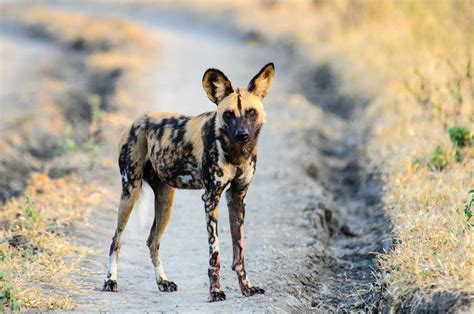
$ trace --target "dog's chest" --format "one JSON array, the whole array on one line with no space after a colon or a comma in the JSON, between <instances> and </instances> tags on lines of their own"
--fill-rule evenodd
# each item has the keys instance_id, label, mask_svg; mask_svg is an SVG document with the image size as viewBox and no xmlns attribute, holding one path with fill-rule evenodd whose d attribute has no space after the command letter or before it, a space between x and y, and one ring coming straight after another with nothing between
<instances>
[{"instance_id":1,"label":"dog's chest","mask_svg":"<svg viewBox=\"0 0 474 314\"><path fill-rule=\"evenodd\" d=\"M237 181L241 186L248 185L252 181L253 175L255 171L255 158L249 158L241 163L236 165L229 162L226 159L222 154L219 159L218 166L219 171L214 174L214 185L218 186L223 187L232 181Z\"/></svg>"}]
</instances>

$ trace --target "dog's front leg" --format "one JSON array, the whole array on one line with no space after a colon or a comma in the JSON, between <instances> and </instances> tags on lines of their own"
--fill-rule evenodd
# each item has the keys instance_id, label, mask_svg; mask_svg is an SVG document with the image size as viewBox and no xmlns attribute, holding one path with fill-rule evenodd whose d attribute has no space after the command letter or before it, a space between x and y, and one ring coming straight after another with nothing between
<instances>
[{"instance_id":1,"label":"dog's front leg","mask_svg":"<svg viewBox=\"0 0 474 314\"><path fill-rule=\"evenodd\" d=\"M233 245L233 260L232 269L236 272L238 279L241 291L244 296L251 296L255 294L263 294L264 290L258 287L252 285L245 271L244 252L244 227L243 229L245 214L245 197L248 189L248 185L242 186L234 181L226 193L229 212L230 227Z\"/></svg>"},{"instance_id":2,"label":"dog's front leg","mask_svg":"<svg viewBox=\"0 0 474 314\"><path fill-rule=\"evenodd\" d=\"M218 233L218 206L222 191L221 189L217 190L206 190L202 198L205 203L205 207L207 227L209 248L209 257L210 255L208 273L210 284L210 295L209 300L210 302L226 300L226 294L221 290L220 283L220 255Z\"/></svg>"}]
</instances>

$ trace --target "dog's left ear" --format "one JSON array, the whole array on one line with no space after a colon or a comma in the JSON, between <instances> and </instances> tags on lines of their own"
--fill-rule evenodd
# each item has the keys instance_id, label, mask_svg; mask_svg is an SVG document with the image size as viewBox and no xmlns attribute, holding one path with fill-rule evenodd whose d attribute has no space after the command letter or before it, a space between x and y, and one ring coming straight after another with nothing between
<instances>
[{"instance_id":1,"label":"dog's left ear","mask_svg":"<svg viewBox=\"0 0 474 314\"><path fill-rule=\"evenodd\" d=\"M247 90L262 99L266 96L271 86L275 72L275 68L273 63L269 63L261 69L257 75L255 75L248 85Z\"/></svg>"},{"instance_id":2,"label":"dog's left ear","mask_svg":"<svg viewBox=\"0 0 474 314\"><path fill-rule=\"evenodd\" d=\"M230 81L225 75L224 73L219 70L210 68L204 74L202 81L202 85L209 99L213 102L217 104L223 99L230 94L234 92Z\"/></svg>"}]
</instances>

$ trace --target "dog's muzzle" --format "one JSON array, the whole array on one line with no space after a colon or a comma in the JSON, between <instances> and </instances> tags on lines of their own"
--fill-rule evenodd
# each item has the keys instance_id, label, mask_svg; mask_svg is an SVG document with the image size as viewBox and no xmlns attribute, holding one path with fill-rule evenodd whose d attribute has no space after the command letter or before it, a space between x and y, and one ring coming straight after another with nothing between
<instances>
[{"instance_id":1,"label":"dog's muzzle","mask_svg":"<svg viewBox=\"0 0 474 314\"><path fill-rule=\"evenodd\" d=\"M242 130L237 130L235 134L235 139L238 141L236 142L245 143L249 140L249 132L246 130L244 130L240 129Z\"/></svg>"}]
</instances>

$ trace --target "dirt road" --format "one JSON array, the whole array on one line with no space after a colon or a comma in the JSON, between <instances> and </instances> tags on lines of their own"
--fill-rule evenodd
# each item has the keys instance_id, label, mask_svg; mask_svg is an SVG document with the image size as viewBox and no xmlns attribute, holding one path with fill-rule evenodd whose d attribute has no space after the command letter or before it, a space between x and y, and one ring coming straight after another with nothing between
<instances>
[{"instance_id":1,"label":"dirt road","mask_svg":"<svg viewBox=\"0 0 474 314\"><path fill-rule=\"evenodd\" d=\"M373 253L389 247L385 243L389 225L383 215L378 196L380 184L372 178L371 170L362 167L364 155L363 136L368 122L360 119L364 103L357 99L341 95L331 69L317 68L285 45L248 42L224 25L223 30L185 15L141 12L120 16L140 24L153 34L160 48L156 57L157 65L138 79L144 93L131 114L133 118L147 111L167 111L197 114L215 109L215 105L209 102L201 86L201 78L206 68L213 67L223 70L235 85L244 86L265 63L274 62L276 66L276 77L271 91L265 100L267 119L260 138L257 171L247 197L247 210L245 226L247 271L253 282L266 290L265 295L244 298L239 291L236 276L231 269L232 247L225 201L221 204L219 214L219 232L222 252L221 269L222 286L228 296L225 302L208 303L208 257L204 210L200 191L177 191L171 221L160 246L162 259L168 278L179 286L176 293L162 293L158 291L146 242L153 218L152 191L145 186L143 197L133 212L125 232L118 268L118 293L101 292L110 242L115 228L120 189L120 177L117 169L101 169L84 175L110 188L113 201L102 207L94 208L87 225L78 225L72 232L73 237L81 244L96 250L99 254L83 265L84 273L73 275L81 278L92 290L77 297L78 311L181 311L185 312L278 311L315 308L330 310L341 309L372 309L379 305L381 289L377 285L377 272ZM107 159L115 161L117 135L106 142L101 150ZM102 9L94 14L106 14Z\"/></svg>"},{"instance_id":2,"label":"dirt road","mask_svg":"<svg viewBox=\"0 0 474 314\"><path fill-rule=\"evenodd\" d=\"M303 211L320 188L304 174L304 169L298 164L303 144L291 136L301 125L314 108L290 104L292 86L285 72L284 55L261 46L247 46L239 39L227 38L222 34L181 28L172 24L165 25L145 24L155 34L160 45L159 66L151 71L149 77L143 78L150 87L150 103L144 108L137 108L136 116L145 111L169 111L196 114L214 109L214 105L207 100L201 86L201 76L208 67L215 67L224 71L235 85L246 85L250 79L266 62L273 61L277 64L277 77L271 92L266 100L267 122L261 136L256 175L247 197L246 237L248 273L254 282L266 289L266 295L249 298L242 297L238 288L236 276L231 269L232 248L226 204L221 203L219 214L219 230L222 254L222 284L228 297L227 302L207 303L208 290L206 236L204 211L200 191L177 191L172 218L162 241L161 252L165 269L169 278L177 283L179 288L177 293L158 293L148 250L145 244L153 217L151 189L145 188L145 195L139 207L135 209L127 226L119 263L118 279L119 293L105 293L100 291L104 273L88 278L96 289L92 294L80 298L78 310L203 311L236 311L288 309L303 304L298 299L298 280L295 275L303 270L308 252L310 239L308 229L303 227L305 223ZM105 271L106 256L115 224L115 212L103 213L99 207L90 219L93 228L98 228L86 243L101 250L104 256L100 259L101 271ZM120 189L118 173L110 172L104 181L114 184L118 199Z\"/></svg>"}]
</instances>

